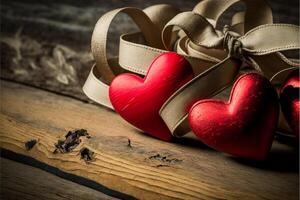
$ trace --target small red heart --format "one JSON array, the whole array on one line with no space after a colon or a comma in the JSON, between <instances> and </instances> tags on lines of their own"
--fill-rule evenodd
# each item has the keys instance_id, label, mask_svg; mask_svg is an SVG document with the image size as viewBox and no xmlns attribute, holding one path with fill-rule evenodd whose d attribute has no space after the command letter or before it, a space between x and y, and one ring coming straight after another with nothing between
<instances>
[{"instance_id":1,"label":"small red heart","mask_svg":"<svg viewBox=\"0 0 300 200\"><path fill-rule=\"evenodd\" d=\"M185 58L175 53L163 53L154 60L150 67L146 76L142 78L136 75L128 73L117 76L112 82L109 89L109 94L110 100L115 110L129 123L151 135L166 141L170 140L172 136L167 126L159 115L159 110L166 100L178 89L187 82L193 78L193 69Z\"/></svg>"},{"instance_id":2,"label":"small red heart","mask_svg":"<svg viewBox=\"0 0 300 200\"><path fill-rule=\"evenodd\" d=\"M256 73L249 73L239 77L235 83L231 91L230 97L228 102L210 99L197 101L192 107L189 112L189 123L192 130L202 142L217 150L237 156L252 159L261 160L265 158L271 146L275 129L277 125L279 105L276 91L268 80L262 76Z\"/></svg>"},{"instance_id":3,"label":"small red heart","mask_svg":"<svg viewBox=\"0 0 300 200\"><path fill-rule=\"evenodd\" d=\"M298 137L299 137L299 120L300 104L299 93L300 89L299 70L295 70L289 75L283 84L281 91L280 98L281 108L286 119L288 123L292 129L294 134Z\"/></svg>"}]
</instances>

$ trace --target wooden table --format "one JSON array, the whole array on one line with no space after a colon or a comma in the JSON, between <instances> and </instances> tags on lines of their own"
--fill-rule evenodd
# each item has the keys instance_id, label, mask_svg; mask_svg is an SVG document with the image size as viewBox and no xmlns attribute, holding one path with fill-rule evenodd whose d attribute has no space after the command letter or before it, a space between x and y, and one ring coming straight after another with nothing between
<instances>
[{"instance_id":1,"label":"wooden table","mask_svg":"<svg viewBox=\"0 0 300 200\"><path fill-rule=\"evenodd\" d=\"M50 166L65 173L89 180L99 186L94 189L106 188L105 193L121 198L156 199L283 199L298 199L298 156L297 149L275 141L268 159L264 163L249 162L219 153L205 146L192 137L186 137L173 143L166 143L142 134L132 128L115 113L102 107L85 103L77 100L38 89L2 80L1 115L0 145L9 159L26 160L33 158L42 164L40 168L44 169ZM82 136L80 144L68 153L55 152L57 140L64 138L68 131L82 128L87 130L90 137ZM87 148L94 153L91 160L82 158L82 148ZM25 143L32 140L38 141L31 149L26 148ZM16 180L6 182L1 183L7 188L14 189L10 184L16 184ZM36 186L35 190L46 193L45 189ZM17 176L30 176L26 174L14 174ZM73 178L75 182L82 183L77 178ZM24 156L18 158L14 153ZM28 178L35 178L33 174ZM21 188L19 192L25 192Z\"/></svg>"},{"instance_id":2,"label":"wooden table","mask_svg":"<svg viewBox=\"0 0 300 200\"><path fill-rule=\"evenodd\" d=\"M67 0L57 1L35 0L25 1L1 1L1 93L0 136L1 158L1 182L0 199L182 199L250 199L291 200L299 198L299 147L285 144L274 141L270 154L265 162L252 162L232 157L215 151L202 144L191 134L172 143L163 142L140 133L123 120L114 112L91 103L83 94L81 88L91 66L94 62L89 50L89 42L94 24L101 14L116 7L129 6L145 7L145 2L137 0L130 1L108 1L100 3L94 0L79 0L74 3ZM274 10L275 21L298 24L299 18L298 1L291 1L275 0L270 3ZM65 140L68 132L85 128L89 135L81 136L74 147L65 152L58 140ZM110 34L112 41L116 41L120 30L131 30L133 27L127 18L116 19L122 24L113 26ZM171 3L183 10L190 10L197 2L190 0L183 1L164 0L163 3ZM240 10L238 6L225 14L223 24L227 23L233 11ZM117 48L117 43L112 42L108 49L111 56ZM146 5L161 3L155 0L149 0Z\"/></svg>"}]
</instances>

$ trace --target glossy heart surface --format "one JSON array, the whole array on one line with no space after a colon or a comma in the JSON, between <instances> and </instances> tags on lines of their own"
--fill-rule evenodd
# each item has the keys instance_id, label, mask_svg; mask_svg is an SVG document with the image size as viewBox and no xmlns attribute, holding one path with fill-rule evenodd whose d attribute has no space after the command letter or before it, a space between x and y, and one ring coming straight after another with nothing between
<instances>
[{"instance_id":1,"label":"glossy heart surface","mask_svg":"<svg viewBox=\"0 0 300 200\"><path fill-rule=\"evenodd\" d=\"M228 102L210 99L200 100L193 105L189 112L189 123L192 130L203 143L219 151L234 155L240 157L258 160L264 159L267 155L270 149L278 120L279 105L276 91L268 80L262 76L256 73L249 73L241 76L235 82L231 91L230 97Z\"/></svg>"},{"instance_id":2,"label":"glossy heart surface","mask_svg":"<svg viewBox=\"0 0 300 200\"><path fill-rule=\"evenodd\" d=\"M118 113L128 122L139 129L150 135L163 140L168 141L172 138L172 136L168 128L159 115L159 110L166 100L179 88L193 78L193 69L185 58L175 53L163 53L154 60L144 78L134 74L127 73L117 76L112 82L109 89L109 94L110 100L116 112Z\"/></svg>"},{"instance_id":3,"label":"glossy heart surface","mask_svg":"<svg viewBox=\"0 0 300 200\"><path fill-rule=\"evenodd\" d=\"M299 122L300 102L299 95L300 91L299 70L295 70L288 76L282 87L280 97L281 108L284 115L289 125L293 131L294 134L298 137L299 137Z\"/></svg>"}]
</instances>

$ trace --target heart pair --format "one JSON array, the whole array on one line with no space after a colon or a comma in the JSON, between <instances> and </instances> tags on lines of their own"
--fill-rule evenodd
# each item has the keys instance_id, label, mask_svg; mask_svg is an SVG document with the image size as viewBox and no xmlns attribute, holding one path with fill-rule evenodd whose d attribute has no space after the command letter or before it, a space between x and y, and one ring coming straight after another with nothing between
<instances>
[{"instance_id":1,"label":"heart pair","mask_svg":"<svg viewBox=\"0 0 300 200\"><path fill-rule=\"evenodd\" d=\"M272 143L274 131L277 125L278 113L278 100L276 92L270 82L262 76L256 73L251 73L242 76L236 81L232 89L229 101L225 102L216 100L200 100L193 105L189 112L189 123L192 130L198 137L201 141L215 149L238 156L255 159L263 159L267 154ZM168 141L173 137L159 114L160 108L173 93L194 77L192 68L188 62L181 56L175 53L164 53L154 60L144 78L133 74L122 74L116 77L111 84L109 91L110 100L116 111L127 121L136 127L144 131L150 135L166 141Z\"/></svg>"}]
</instances>

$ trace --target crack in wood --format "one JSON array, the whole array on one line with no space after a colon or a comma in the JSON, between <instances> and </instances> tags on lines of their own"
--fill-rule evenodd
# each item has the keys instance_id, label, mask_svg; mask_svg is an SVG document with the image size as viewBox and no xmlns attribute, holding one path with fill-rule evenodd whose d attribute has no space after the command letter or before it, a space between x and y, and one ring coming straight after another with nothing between
<instances>
[{"instance_id":1,"label":"crack in wood","mask_svg":"<svg viewBox=\"0 0 300 200\"><path fill-rule=\"evenodd\" d=\"M128 138L128 142L127 146L130 148L132 148L131 140Z\"/></svg>"},{"instance_id":2,"label":"crack in wood","mask_svg":"<svg viewBox=\"0 0 300 200\"><path fill-rule=\"evenodd\" d=\"M168 165L160 164L155 166L156 168L165 167L171 167Z\"/></svg>"},{"instance_id":3,"label":"crack in wood","mask_svg":"<svg viewBox=\"0 0 300 200\"><path fill-rule=\"evenodd\" d=\"M182 160L175 158L168 158L167 156L159 155L161 154L158 154L148 157L148 159L153 160L157 160L162 162L171 163L177 163L182 162Z\"/></svg>"}]
</instances>

